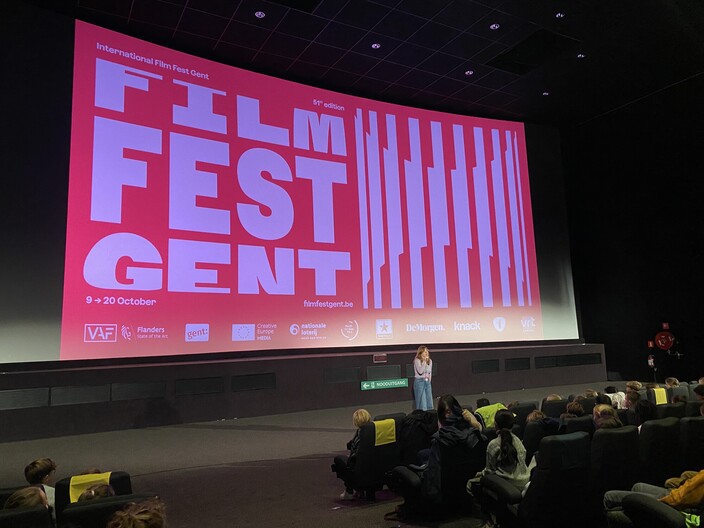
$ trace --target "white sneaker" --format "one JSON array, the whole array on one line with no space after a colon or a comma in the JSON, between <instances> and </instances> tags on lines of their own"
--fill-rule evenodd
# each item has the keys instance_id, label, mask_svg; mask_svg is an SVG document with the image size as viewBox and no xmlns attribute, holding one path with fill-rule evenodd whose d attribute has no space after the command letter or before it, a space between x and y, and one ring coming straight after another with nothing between
<instances>
[{"instance_id":1,"label":"white sneaker","mask_svg":"<svg viewBox=\"0 0 704 528\"><path fill-rule=\"evenodd\" d=\"M354 493L350 493L345 490L340 495L340 499L343 500L353 500L355 497Z\"/></svg>"}]
</instances>

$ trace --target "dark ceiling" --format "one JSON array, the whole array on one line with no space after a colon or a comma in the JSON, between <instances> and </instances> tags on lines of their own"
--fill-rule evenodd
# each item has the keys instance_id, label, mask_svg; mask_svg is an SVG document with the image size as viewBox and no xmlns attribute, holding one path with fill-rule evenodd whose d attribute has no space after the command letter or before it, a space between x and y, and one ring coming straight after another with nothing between
<instances>
[{"instance_id":1,"label":"dark ceiling","mask_svg":"<svg viewBox=\"0 0 704 528\"><path fill-rule=\"evenodd\" d=\"M574 126L704 73L704 0L299 0L38 0L33 2L82 20L172 48L231 65L337 91L392 102L462 114L570 126Z\"/></svg>"}]
</instances>

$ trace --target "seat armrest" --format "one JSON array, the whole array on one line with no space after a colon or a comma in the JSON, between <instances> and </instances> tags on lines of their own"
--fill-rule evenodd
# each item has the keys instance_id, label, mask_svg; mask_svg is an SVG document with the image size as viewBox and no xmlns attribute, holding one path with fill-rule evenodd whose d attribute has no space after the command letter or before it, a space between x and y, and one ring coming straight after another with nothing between
<instances>
[{"instance_id":1,"label":"seat armrest","mask_svg":"<svg viewBox=\"0 0 704 528\"><path fill-rule=\"evenodd\" d=\"M494 474L489 474L481 476L480 483L483 489L490 492L496 496L499 501L509 504L516 504L522 501L521 491L514 485L502 478Z\"/></svg>"}]
</instances>

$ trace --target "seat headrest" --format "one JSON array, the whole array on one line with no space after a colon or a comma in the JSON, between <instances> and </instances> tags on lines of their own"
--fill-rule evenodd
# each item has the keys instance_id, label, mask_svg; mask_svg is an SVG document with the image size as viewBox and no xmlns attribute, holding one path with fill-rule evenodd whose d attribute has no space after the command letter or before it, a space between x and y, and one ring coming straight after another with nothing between
<instances>
[{"instance_id":1,"label":"seat headrest","mask_svg":"<svg viewBox=\"0 0 704 528\"><path fill-rule=\"evenodd\" d=\"M375 429L375 446L380 446L396 442L396 422L393 418L382 420L373 422Z\"/></svg>"},{"instance_id":2,"label":"seat headrest","mask_svg":"<svg viewBox=\"0 0 704 528\"><path fill-rule=\"evenodd\" d=\"M660 405L668 403L667 394L665 389L660 387L652 389L655 396L655 401L656 405Z\"/></svg>"},{"instance_id":3,"label":"seat headrest","mask_svg":"<svg viewBox=\"0 0 704 528\"><path fill-rule=\"evenodd\" d=\"M538 465L538 469L562 470L585 467L589 465L590 448L589 433L582 431L560 435L547 436L542 439L539 448Z\"/></svg>"},{"instance_id":4,"label":"seat headrest","mask_svg":"<svg viewBox=\"0 0 704 528\"><path fill-rule=\"evenodd\" d=\"M71 477L69 487L69 495L71 503L77 502L81 494L88 488L94 485L101 484L110 485L110 480L111 472L104 472L106 473L93 474L75 475Z\"/></svg>"}]
</instances>

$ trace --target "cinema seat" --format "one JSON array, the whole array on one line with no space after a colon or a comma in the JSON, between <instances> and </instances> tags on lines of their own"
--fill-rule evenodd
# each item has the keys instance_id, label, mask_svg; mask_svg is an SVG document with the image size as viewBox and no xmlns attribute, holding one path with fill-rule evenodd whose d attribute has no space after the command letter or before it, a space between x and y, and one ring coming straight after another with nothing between
<instances>
[{"instance_id":1,"label":"cinema seat","mask_svg":"<svg viewBox=\"0 0 704 528\"><path fill-rule=\"evenodd\" d=\"M386 482L385 474L401 463L401 452L398 440L401 421L398 417L384 420L367 423L360 428L360 434L359 445L356 458L356 462L349 475L341 474L339 469L333 463L332 471L337 473L338 477L344 480L348 475L353 488L358 491L365 492L368 497L373 499L376 491L382 489Z\"/></svg>"},{"instance_id":2,"label":"cinema seat","mask_svg":"<svg viewBox=\"0 0 704 528\"><path fill-rule=\"evenodd\" d=\"M590 451L590 470L592 490L592 504L600 509L603 498L605 492L611 490L630 490L637 480L638 456L638 428L629 424L619 428L601 429L595 431L592 437Z\"/></svg>"},{"instance_id":3,"label":"cinema seat","mask_svg":"<svg viewBox=\"0 0 704 528\"><path fill-rule=\"evenodd\" d=\"M116 495L128 495L132 493L131 481L128 473L120 471L115 471L96 474L76 475L62 479L56 482L55 495L55 508L57 520L60 519L63 510L70 504L77 501L78 497L83 491L92 485L99 484L109 484L114 490Z\"/></svg>"},{"instance_id":4,"label":"cinema seat","mask_svg":"<svg viewBox=\"0 0 704 528\"><path fill-rule=\"evenodd\" d=\"M641 427L638 442L638 447L640 474L639 481L658 486L662 486L666 479L680 473L679 433L680 429L679 419L672 417L645 421Z\"/></svg>"},{"instance_id":5,"label":"cinema seat","mask_svg":"<svg viewBox=\"0 0 704 528\"><path fill-rule=\"evenodd\" d=\"M684 470L698 470L704 468L704 417L699 416L697 417L685 417L680 420L680 439L681 467Z\"/></svg>"},{"instance_id":6,"label":"cinema seat","mask_svg":"<svg viewBox=\"0 0 704 528\"><path fill-rule=\"evenodd\" d=\"M40 506L27 508L16 508L5 510L0 510L0 528L53 528L53 522L49 511L46 507Z\"/></svg>"},{"instance_id":7,"label":"cinema seat","mask_svg":"<svg viewBox=\"0 0 704 528\"><path fill-rule=\"evenodd\" d=\"M156 497L156 494L131 494L127 495L118 495L110 497L99 498L70 504L63 509L61 516L61 525L73 528L104 528L115 512L123 509L126 505L139 502Z\"/></svg>"},{"instance_id":8,"label":"cinema seat","mask_svg":"<svg viewBox=\"0 0 704 528\"><path fill-rule=\"evenodd\" d=\"M482 492L483 496L482 501L486 509L496 517L500 526L527 528L537 527L546 528L570 526L575 527L588 527L590 520L587 510L589 501L589 472L590 444L588 432L578 432L569 434L548 436L541 440L537 465L532 474L530 483L523 497L519 489L497 475L484 475L481 479Z\"/></svg>"}]
</instances>

